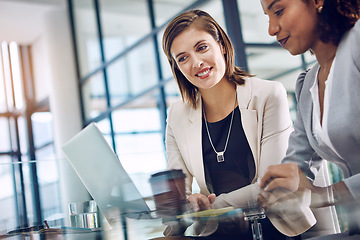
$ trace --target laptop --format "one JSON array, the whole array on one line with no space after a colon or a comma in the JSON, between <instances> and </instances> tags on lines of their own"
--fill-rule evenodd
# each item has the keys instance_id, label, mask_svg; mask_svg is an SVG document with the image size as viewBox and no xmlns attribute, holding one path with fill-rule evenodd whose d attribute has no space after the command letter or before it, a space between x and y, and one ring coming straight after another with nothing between
<instances>
[{"instance_id":1,"label":"laptop","mask_svg":"<svg viewBox=\"0 0 360 240\"><path fill-rule=\"evenodd\" d=\"M116 209L121 213L130 218L144 219L148 218L152 218L151 211L149 207L141 195L133 182L123 167L119 159L98 128L95 123L91 123L83 129L77 134L62 146L62 148L69 162L94 200L105 217L110 213L109 209Z\"/></svg>"}]
</instances>

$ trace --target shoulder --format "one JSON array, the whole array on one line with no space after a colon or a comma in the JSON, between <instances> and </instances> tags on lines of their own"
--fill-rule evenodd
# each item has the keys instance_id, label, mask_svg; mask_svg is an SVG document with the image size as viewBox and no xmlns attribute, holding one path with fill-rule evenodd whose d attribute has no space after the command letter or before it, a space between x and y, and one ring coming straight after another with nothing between
<instances>
[{"instance_id":1,"label":"shoulder","mask_svg":"<svg viewBox=\"0 0 360 240\"><path fill-rule=\"evenodd\" d=\"M184 116L187 116L190 112L192 108L193 107L189 104L182 101L184 100L180 99L178 100L177 100L170 105L167 118L168 118L168 122L172 122L174 120L179 121L180 119L184 119Z\"/></svg>"},{"instance_id":2,"label":"shoulder","mask_svg":"<svg viewBox=\"0 0 360 240\"><path fill-rule=\"evenodd\" d=\"M299 97L302 92L303 89L310 89L314 82L319 66L319 65L316 61L315 65L308 69L300 73L297 79L295 86L295 94L298 101L299 99ZM307 93L309 93L308 90Z\"/></svg>"},{"instance_id":3,"label":"shoulder","mask_svg":"<svg viewBox=\"0 0 360 240\"><path fill-rule=\"evenodd\" d=\"M280 82L268 80L263 79L255 77L248 77L247 79L246 77L245 85L247 84L251 84L254 88L261 89L266 89L267 87L276 88L284 88L282 84Z\"/></svg>"},{"instance_id":4,"label":"shoulder","mask_svg":"<svg viewBox=\"0 0 360 240\"><path fill-rule=\"evenodd\" d=\"M360 41L360 20L358 20L355 25L350 31L351 31L350 35L350 47L353 59L353 60L359 69L360 67L360 51L358 47L357 46L359 45ZM355 46L357 47L354 47Z\"/></svg>"},{"instance_id":5,"label":"shoulder","mask_svg":"<svg viewBox=\"0 0 360 240\"><path fill-rule=\"evenodd\" d=\"M359 35L360 31L360 20L358 20L355 24L353 28L355 32L356 31Z\"/></svg>"},{"instance_id":6,"label":"shoulder","mask_svg":"<svg viewBox=\"0 0 360 240\"><path fill-rule=\"evenodd\" d=\"M171 104L169 108L169 114L174 115L174 114L183 113L185 111L189 111L190 107L191 108L190 104L185 103L182 99L178 99Z\"/></svg>"},{"instance_id":7,"label":"shoulder","mask_svg":"<svg viewBox=\"0 0 360 240\"><path fill-rule=\"evenodd\" d=\"M344 37L341 42L346 41L348 39L349 39L348 41L352 42L350 43L354 43L358 44L360 40L360 20L358 20L355 24Z\"/></svg>"},{"instance_id":8,"label":"shoulder","mask_svg":"<svg viewBox=\"0 0 360 240\"><path fill-rule=\"evenodd\" d=\"M360 41L360 20L358 20L352 28L344 35L339 44L338 50L336 54L336 57L344 55L344 57L351 56L352 54L356 58L360 56L360 50L353 46L358 46L358 45Z\"/></svg>"},{"instance_id":9,"label":"shoulder","mask_svg":"<svg viewBox=\"0 0 360 240\"><path fill-rule=\"evenodd\" d=\"M254 77L249 77L251 78L247 78L245 84L251 85L251 89L252 95L264 96L268 96L282 94L286 93L286 91L282 83L281 83L277 81L272 81L258 78Z\"/></svg>"},{"instance_id":10,"label":"shoulder","mask_svg":"<svg viewBox=\"0 0 360 240\"><path fill-rule=\"evenodd\" d=\"M269 101L276 103L281 102L287 100L286 95L286 91L282 83L275 81L266 80L254 77L246 77L244 85L238 85L237 88L239 106L242 108L258 108L265 105Z\"/></svg>"},{"instance_id":11,"label":"shoulder","mask_svg":"<svg viewBox=\"0 0 360 240\"><path fill-rule=\"evenodd\" d=\"M297 94L301 92L304 82L307 72L311 69L308 69L300 73L297 79L295 87L295 91Z\"/></svg>"}]
</instances>

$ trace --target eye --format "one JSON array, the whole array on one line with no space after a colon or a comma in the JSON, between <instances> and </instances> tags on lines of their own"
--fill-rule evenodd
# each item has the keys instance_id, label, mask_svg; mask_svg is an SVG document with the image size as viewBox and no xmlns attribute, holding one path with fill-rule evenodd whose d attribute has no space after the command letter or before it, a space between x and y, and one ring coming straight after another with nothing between
<instances>
[{"instance_id":1,"label":"eye","mask_svg":"<svg viewBox=\"0 0 360 240\"><path fill-rule=\"evenodd\" d=\"M182 56L178 58L178 62L181 63L179 62L183 62L188 58L186 56Z\"/></svg>"},{"instance_id":2,"label":"eye","mask_svg":"<svg viewBox=\"0 0 360 240\"><path fill-rule=\"evenodd\" d=\"M206 50L208 47L207 45L202 45L200 46L199 46L197 50L200 51Z\"/></svg>"},{"instance_id":3,"label":"eye","mask_svg":"<svg viewBox=\"0 0 360 240\"><path fill-rule=\"evenodd\" d=\"M274 12L276 16L281 16L283 13L284 9L279 9L281 10L278 10Z\"/></svg>"}]
</instances>

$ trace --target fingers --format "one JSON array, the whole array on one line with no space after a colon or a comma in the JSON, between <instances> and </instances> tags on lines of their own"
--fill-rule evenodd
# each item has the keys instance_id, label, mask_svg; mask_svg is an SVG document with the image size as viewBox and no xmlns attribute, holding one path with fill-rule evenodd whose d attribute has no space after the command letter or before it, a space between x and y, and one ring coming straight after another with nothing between
<instances>
[{"instance_id":1,"label":"fingers","mask_svg":"<svg viewBox=\"0 0 360 240\"><path fill-rule=\"evenodd\" d=\"M263 196L263 195L259 194L257 200L260 206L266 209L267 209L268 205L267 199Z\"/></svg>"},{"instance_id":2,"label":"fingers","mask_svg":"<svg viewBox=\"0 0 360 240\"><path fill-rule=\"evenodd\" d=\"M299 185L299 170L298 166L294 163L288 163L286 164L282 164L270 166L265 173L261 179L260 184L259 182L260 187L264 189L266 191L270 191L276 188L283 188L287 189L291 191L295 191L298 189Z\"/></svg>"},{"instance_id":3,"label":"fingers","mask_svg":"<svg viewBox=\"0 0 360 240\"><path fill-rule=\"evenodd\" d=\"M187 200L190 204L195 212L196 212L200 210L206 210L211 209L211 204L212 204L209 199L209 198L204 195L199 193L197 193L190 195ZM213 196L209 196L211 200L213 197Z\"/></svg>"},{"instance_id":4,"label":"fingers","mask_svg":"<svg viewBox=\"0 0 360 240\"><path fill-rule=\"evenodd\" d=\"M299 181L298 178L289 177L285 177L283 178L276 178L271 181L264 189L265 191L270 192L276 189L286 189L292 192L298 191L297 190L299 185Z\"/></svg>"},{"instance_id":5,"label":"fingers","mask_svg":"<svg viewBox=\"0 0 360 240\"><path fill-rule=\"evenodd\" d=\"M261 179L259 183L260 188L262 193L258 197L258 201L261 206L267 208L269 204L273 204L275 202L284 195L279 193L289 193L297 191L299 187L300 181L299 173L300 171L298 166L294 163L285 163L287 164L282 164L270 166L265 173Z\"/></svg>"},{"instance_id":6,"label":"fingers","mask_svg":"<svg viewBox=\"0 0 360 240\"><path fill-rule=\"evenodd\" d=\"M214 194L210 194L208 197L208 198L210 202L210 204L213 204L214 203L216 199L216 195Z\"/></svg>"},{"instance_id":7,"label":"fingers","mask_svg":"<svg viewBox=\"0 0 360 240\"><path fill-rule=\"evenodd\" d=\"M260 190L260 194L258 197L258 201L260 205L268 209L270 205L271 206L279 201L284 201L288 199L296 199L297 197L293 193L307 190L316 191L316 189L306 176L295 163L287 163L285 164L275 165L269 167L259 182Z\"/></svg>"},{"instance_id":8,"label":"fingers","mask_svg":"<svg viewBox=\"0 0 360 240\"><path fill-rule=\"evenodd\" d=\"M287 163L285 164L281 164L269 166L267 170L261 179L260 183L260 187L264 187L270 183L273 179L280 178L286 178L290 177L294 175L294 172L297 176L298 170L298 166L294 163Z\"/></svg>"}]
</instances>

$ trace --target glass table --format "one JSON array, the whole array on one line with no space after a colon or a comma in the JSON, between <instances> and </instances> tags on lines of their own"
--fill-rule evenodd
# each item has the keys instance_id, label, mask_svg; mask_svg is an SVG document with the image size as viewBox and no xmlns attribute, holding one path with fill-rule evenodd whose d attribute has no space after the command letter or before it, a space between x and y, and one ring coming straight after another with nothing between
<instances>
[{"instance_id":1,"label":"glass table","mask_svg":"<svg viewBox=\"0 0 360 240\"><path fill-rule=\"evenodd\" d=\"M86 189L68 162L64 159L53 159L51 160L43 160L23 162L0 162L0 239L14 240L21 239L93 239L142 240L162 237L165 227L161 218L157 218L152 212L148 213L153 217L147 218L143 216L137 217L127 215L123 215L116 211L112 211L114 217L111 219L112 223L110 228L109 221L104 219L104 213L98 210L98 225L93 228L83 228L72 224L69 208L69 204L77 202L85 202L92 199ZM138 182L145 188L149 188L148 181L149 175L135 176L134 182ZM142 196L151 210L155 210L155 206L154 201L151 195L146 194ZM254 217L253 212L245 216L257 226L257 218L262 219L263 215ZM186 234L191 235L192 231L191 227L187 230ZM254 228L257 234L262 230ZM357 239L353 237L348 239ZM36 174L37 178L33 178Z\"/></svg>"},{"instance_id":2,"label":"glass table","mask_svg":"<svg viewBox=\"0 0 360 240\"><path fill-rule=\"evenodd\" d=\"M69 203L88 201L91 197L74 171L66 159L51 159L49 160L42 160L22 162L12 162L6 161L0 162L0 239L130 239L147 239L164 236L162 233L165 227L159 219L134 219L126 217L121 218L120 224L121 228L110 230L104 218L104 214L98 210L98 228L88 229L83 229L73 228L70 215L69 208ZM145 198L148 205L153 208L154 205L152 197ZM147 176L134 176L136 181Z\"/></svg>"}]
</instances>

